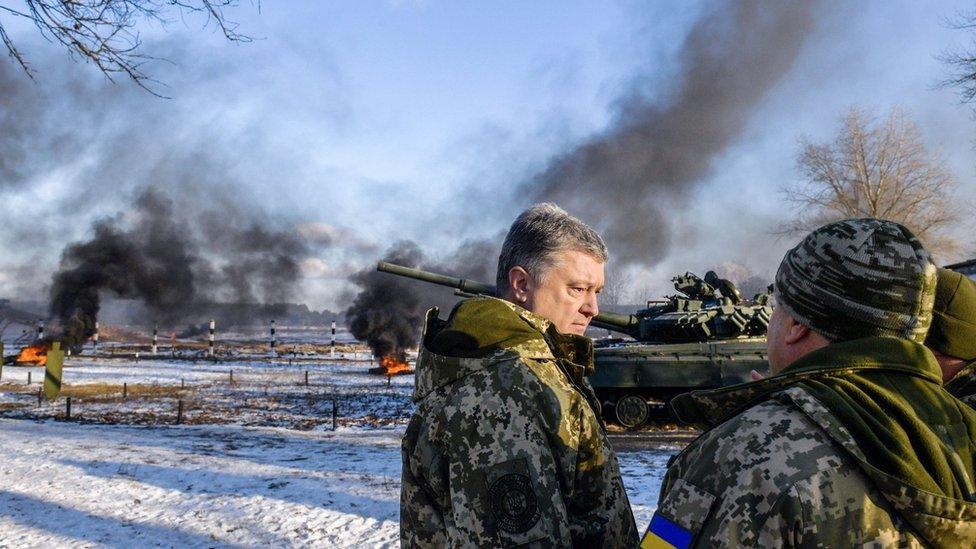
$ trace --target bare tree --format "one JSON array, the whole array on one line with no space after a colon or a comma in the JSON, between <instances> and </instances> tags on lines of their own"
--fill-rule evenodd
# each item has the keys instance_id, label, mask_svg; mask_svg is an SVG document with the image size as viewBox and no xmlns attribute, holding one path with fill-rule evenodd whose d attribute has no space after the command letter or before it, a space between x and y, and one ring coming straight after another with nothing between
<instances>
[{"instance_id":1,"label":"bare tree","mask_svg":"<svg viewBox=\"0 0 976 549\"><path fill-rule=\"evenodd\" d=\"M227 18L224 10L238 6L240 0L22 0L17 8L10 7L9 2L0 2L0 14L25 19L33 23L44 37L65 47L73 57L92 63L111 80L119 74L129 78L148 91L155 93L146 86L153 81L143 70L144 62L154 59L140 51L141 41L137 28L139 22L150 21L166 24L170 14L182 17L191 14L199 14L205 18L204 27L213 25L230 41L249 42L251 38L237 32L237 24ZM33 72L23 53L12 41L0 18L0 37L10 56L33 79Z\"/></svg>"},{"instance_id":2,"label":"bare tree","mask_svg":"<svg viewBox=\"0 0 976 549\"><path fill-rule=\"evenodd\" d=\"M939 55L939 59L946 64L949 70L949 76L939 84L944 87L958 87L963 103L972 103L976 98L976 50L976 43L972 43L969 49L957 49L944 51ZM945 21L946 26L954 29L971 31L976 29L976 11L959 12L955 17L949 18Z\"/></svg>"},{"instance_id":3,"label":"bare tree","mask_svg":"<svg viewBox=\"0 0 976 549\"><path fill-rule=\"evenodd\" d=\"M638 306L643 307L653 302L659 302L663 301L668 293L667 290L663 291L649 283L645 283L635 288L633 292L633 298Z\"/></svg>"},{"instance_id":4,"label":"bare tree","mask_svg":"<svg viewBox=\"0 0 976 549\"><path fill-rule=\"evenodd\" d=\"M605 280L605 284L600 296L600 306L612 311L617 307L624 304L624 301L631 286L633 278L630 273L617 264L614 263L607 266Z\"/></svg>"},{"instance_id":5,"label":"bare tree","mask_svg":"<svg viewBox=\"0 0 976 549\"><path fill-rule=\"evenodd\" d=\"M804 232L828 222L847 218L866 217L885 218L904 224L925 242L930 251L939 256L952 253L957 243L945 232L958 218L958 211L951 201L956 181L939 155L928 151L921 139L917 125L902 111L894 108L883 121L877 121L856 108L851 107L833 141L824 143L802 142L797 164L805 180L783 189L787 199L797 210L797 217L785 227L785 232Z\"/></svg>"}]
</instances>

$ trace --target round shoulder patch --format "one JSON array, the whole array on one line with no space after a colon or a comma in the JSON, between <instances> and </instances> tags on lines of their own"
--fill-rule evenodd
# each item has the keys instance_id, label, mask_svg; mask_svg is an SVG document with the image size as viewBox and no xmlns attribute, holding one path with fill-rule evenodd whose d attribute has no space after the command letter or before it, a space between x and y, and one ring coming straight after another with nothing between
<instances>
[{"instance_id":1,"label":"round shoulder patch","mask_svg":"<svg viewBox=\"0 0 976 549\"><path fill-rule=\"evenodd\" d=\"M498 478L491 483L488 492L490 509L496 521L498 528L511 533L522 533L527 531L537 523L541 516L536 495L529 477L523 474L515 473L509 473Z\"/></svg>"}]
</instances>

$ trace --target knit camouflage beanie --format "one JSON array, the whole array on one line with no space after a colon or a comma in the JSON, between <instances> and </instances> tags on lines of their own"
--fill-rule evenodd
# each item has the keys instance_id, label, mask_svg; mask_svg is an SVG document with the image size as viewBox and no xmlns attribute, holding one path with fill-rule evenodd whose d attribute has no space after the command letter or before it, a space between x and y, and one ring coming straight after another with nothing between
<instances>
[{"instance_id":1,"label":"knit camouflage beanie","mask_svg":"<svg viewBox=\"0 0 976 549\"><path fill-rule=\"evenodd\" d=\"M925 342L927 346L946 355L967 360L976 360L976 282L957 272L948 269L938 268L937 283L932 325Z\"/></svg>"},{"instance_id":2,"label":"knit camouflage beanie","mask_svg":"<svg viewBox=\"0 0 976 549\"><path fill-rule=\"evenodd\" d=\"M865 218L840 221L816 229L785 255L775 276L774 295L778 305L800 323L834 341L841 341L874 336L892 336L923 342L931 324L936 280L936 269L919 240L906 228L895 222L879 219Z\"/></svg>"}]
</instances>

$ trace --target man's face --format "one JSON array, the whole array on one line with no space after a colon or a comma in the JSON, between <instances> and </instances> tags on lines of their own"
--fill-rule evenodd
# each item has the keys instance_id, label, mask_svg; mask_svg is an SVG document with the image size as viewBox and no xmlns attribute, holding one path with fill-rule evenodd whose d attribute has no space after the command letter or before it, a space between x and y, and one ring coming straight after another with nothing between
<instances>
[{"instance_id":1,"label":"man's face","mask_svg":"<svg viewBox=\"0 0 976 549\"><path fill-rule=\"evenodd\" d=\"M523 288L516 288L516 300L527 309L546 318L552 322L559 332L572 334L583 335L592 317L598 314L597 295L602 291L604 284L604 264L586 253L568 250L556 253L552 264L541 281L529 279Z\"/></svg>"}]
</instances>

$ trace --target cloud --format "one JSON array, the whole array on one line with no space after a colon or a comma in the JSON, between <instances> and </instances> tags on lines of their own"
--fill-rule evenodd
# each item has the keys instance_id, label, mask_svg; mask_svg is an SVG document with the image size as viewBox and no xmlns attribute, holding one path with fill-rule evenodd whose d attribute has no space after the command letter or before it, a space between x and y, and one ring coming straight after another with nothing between
<instances>
[{"instance_id":1,"label":"cloud","mask_svg":"<svg viewBox=\"0 0 976 549\"><path fill-rule=\"evenodd\" d=\"M295 228L296 232L311 246L331 247L338 246L363 252L374 252L380 247L374 238L361 236L352 230L345 227L338 227L322 221L311 221L298 224Z\"/></svg>"},{"instance_id":2,"label":"cloud","mask_svg":"<svg viewBox=\"0 0 976 549\"><path fill-rule=\"evenodd\" d=\"M320 258L313 257L309 257L300 261L299 265L302 276L307 279L324 278L331 278L336 276L336 270L332 268L329 264Z\"/></svg>"}]
</instances>

